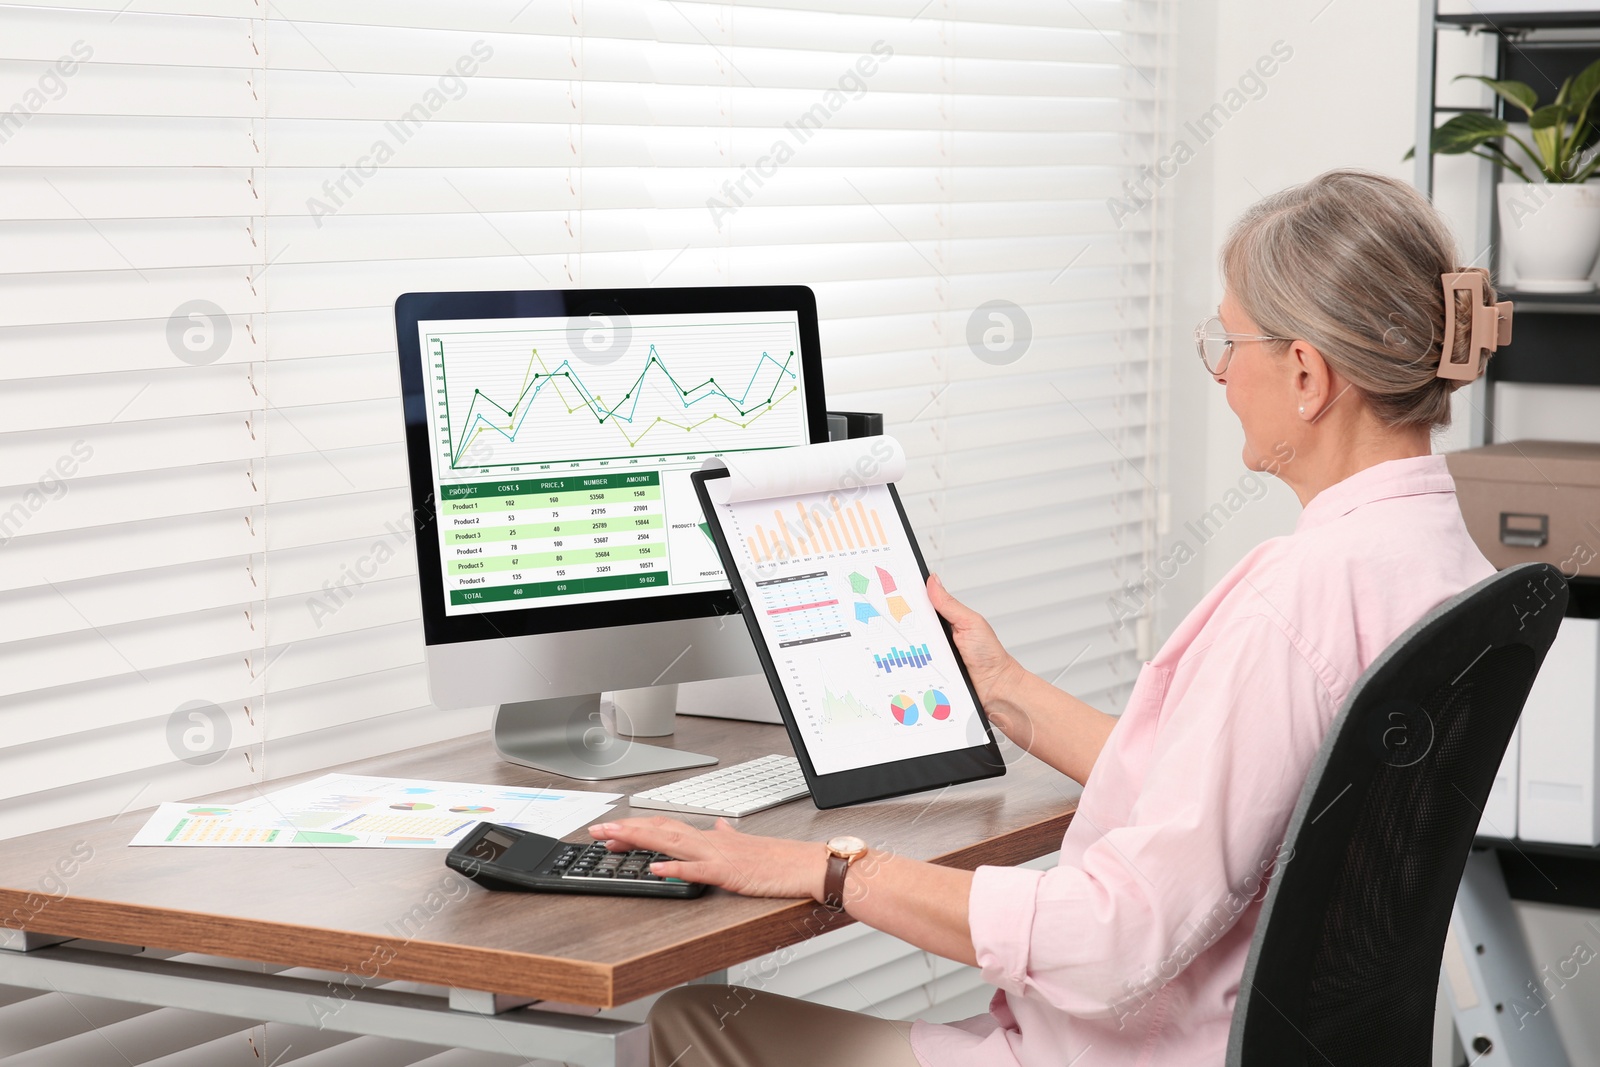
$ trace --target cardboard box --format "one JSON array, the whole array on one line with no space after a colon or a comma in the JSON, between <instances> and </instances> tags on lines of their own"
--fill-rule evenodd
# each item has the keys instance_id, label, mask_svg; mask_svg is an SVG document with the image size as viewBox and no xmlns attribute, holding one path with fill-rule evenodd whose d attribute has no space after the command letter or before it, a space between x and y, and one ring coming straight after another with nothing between
<instances>
[{"instance_id":1,"label":"cardboard box","mask_svg":"<svg viewBox=\"0 0 1600 1067\"><path fill-rule=\"evenodd\" d=\"M1518 836L1528 840L1591 846L1600 845L1600 804L1596 787L1600 766L1600 619L1564 618L1563 622L1530 693L1520 721Z\"/></svg>"},{"instance_id":2,"label":"cardboard box","mask_svg":"<svg viewBox=\"0 0 1600 1067\"><path fill-rule=\"evenodd\" d=\"M1497 444L1446 455L1468 531L1490 562L1501 569L1525 562L1546 562L1558 567L1566 576L1600 576L1600 444L1528 440Z\"/></svg>"}]
</instances>

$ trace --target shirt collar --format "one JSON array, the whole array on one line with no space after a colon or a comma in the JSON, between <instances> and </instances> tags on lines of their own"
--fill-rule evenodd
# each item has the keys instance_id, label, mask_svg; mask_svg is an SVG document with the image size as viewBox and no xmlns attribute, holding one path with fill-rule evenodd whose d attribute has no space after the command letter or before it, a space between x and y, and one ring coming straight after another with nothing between
<instances>
[{"instance_id":1,"label":"shirt collar","mask_svg":"<svg viewBox=\"0 0 1600 1067\"><path fill-rule=\"evenodd\" d=\"M1454 493L1455 487L1443 454L1384 461L1364 469L1321 491L1306 505L1297 522L1296 532L1327 523L1364 505L1379 500L1431 493Z\"/></svg>"}]
</instances>

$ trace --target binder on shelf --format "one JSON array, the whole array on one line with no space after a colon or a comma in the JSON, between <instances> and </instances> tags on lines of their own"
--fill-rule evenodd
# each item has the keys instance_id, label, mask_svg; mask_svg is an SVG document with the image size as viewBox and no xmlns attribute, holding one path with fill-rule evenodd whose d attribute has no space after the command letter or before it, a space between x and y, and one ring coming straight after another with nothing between
<instances>
[{"instance_id":1,"label":"binder on shelf","mask_svg":"<svg viewBox=\"0 0 1600 1067\"><path fill-rule=\"evenodd\" d=\"M1438 13L1441 17L1462 16L1581 14L1593 13L1600 14L1600 3L1595 0L1439 0Z\"/></svg>"},{"instance_id":2,"label":"binder on shelf","mask_svg":"<svg viewBox=\"0 0 1600 1067\"><path fill-rule=\"evenodd\" d=\"M1521 723L1514 730L1486 801L1477 833L1479 837L1510 839L1518 835L1518 801Z\"/></svg>"},{"instance_id":3,"label":"binder on shelf","mask_svg":"<svg viewBox=\"0 0 1600 1067\"><path fill-rule=\"evenodd\" d=\"M1600 619L1565 618L1532 688L1520 722L1519 789L1517 817L1518 836L1526 840L1587 846L1600 845L1600 802L1597 798L1597 772L1600 768L1600 700L1597 696L1597 678L1600 674Z\"/></svg>"}]
</instances>

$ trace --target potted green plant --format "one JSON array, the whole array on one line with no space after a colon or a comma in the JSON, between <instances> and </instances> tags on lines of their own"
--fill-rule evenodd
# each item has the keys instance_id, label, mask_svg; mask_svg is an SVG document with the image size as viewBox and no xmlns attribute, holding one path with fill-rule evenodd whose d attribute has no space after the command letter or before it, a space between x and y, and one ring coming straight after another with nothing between
<instances>
[{"instance_id":1,"label":"potted green plant","mask_svg":"<svg viewBox=\"0 0 1600 1067\"><path fill-rule=\"evenodd\" d=\"M1591 106L1600 92L1600 60L1562 84L1552 102L1540 105L1537 92L1525 83L1473 75L1460 77L1483 82L1500 98L1526 116L1526 137L1505 120L1479 111L1455 115L1432 132L1431 152L1442 155L1470 154L1492 161L1519 180L1504 181L1497 190L1503 262L1511 265L1518 289L1536 292L1590 292L1596 288L1590 276L1600 255L1600 190L1588 183L1600 167L1600 152L1592 151L1596 132L1590 121Z\"/></svg>"}]
</instances>

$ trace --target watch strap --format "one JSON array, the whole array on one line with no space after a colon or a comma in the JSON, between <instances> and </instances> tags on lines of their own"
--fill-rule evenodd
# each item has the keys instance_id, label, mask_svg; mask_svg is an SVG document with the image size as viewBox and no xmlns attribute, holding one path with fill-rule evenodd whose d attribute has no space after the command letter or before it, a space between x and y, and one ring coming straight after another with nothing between
<instances>
[{"instance_id":1,"label":"watch strap","mask_svg":"<svg viewBox=\"0 0 1600 1067\"><path fill-rule=\"evenodd\" d=\"M844 889L845 879L852 858L828 850L828 863L825 875L822 905L835 912L844 910Z\"/></svg>"}]
</instances>

